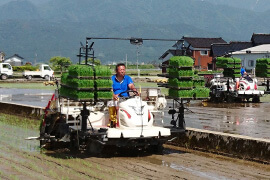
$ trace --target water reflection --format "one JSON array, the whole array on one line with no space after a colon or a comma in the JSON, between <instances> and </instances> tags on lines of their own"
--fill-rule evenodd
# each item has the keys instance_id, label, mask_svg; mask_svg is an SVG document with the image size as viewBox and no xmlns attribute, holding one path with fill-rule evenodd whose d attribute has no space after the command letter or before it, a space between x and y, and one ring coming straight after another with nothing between
<instances>
[{"instance_id":1,"label":"water reflection","mask_svg":"<svg viewBox=\"0 0 270 180\"><path fill-rule=\"evenodd\" d=\"M185 111L186 126L189 127L209 130L242 135L260 138L270 139L270 131L269 133L270 125L270 117L268 116L268 112L270 108L270 103L215 103L195 101L192 101L188 107L193 113ZM166 118L165 122L169 123L171 116L166 113Z\"/></svg>"},{"instance_id":2,"label":"water reflection","mask_svg":"<svg viewBox=\"0 0 270 180\"><path fill-rule=\"evenodd\" d=\"M35 152L39 152L40 150L39 145L39 141L35 140L25 140L25 138L30 137L35 137L39 135L38 131L36 130L32 130L21 127L20 127L13 125L6 124L2 122L0 122L0 129L1 129L0 133L1 143L3 143L8 144L8 145L13 147L18 148L21 150Z\"/></svg>"},{"instance_id":3,"label":"water reflection","mask_svg":"<svg viewBox=\"0 0 270 180\"><path fill-rule=\"evenodd\" d=\"M47 104L53 93L53 91L52 90L48 90L30 89L16 89L0 88L0 101L5 102L9 102L28 105L34 106L45 107Z\"/></svg>"}]
</instances>

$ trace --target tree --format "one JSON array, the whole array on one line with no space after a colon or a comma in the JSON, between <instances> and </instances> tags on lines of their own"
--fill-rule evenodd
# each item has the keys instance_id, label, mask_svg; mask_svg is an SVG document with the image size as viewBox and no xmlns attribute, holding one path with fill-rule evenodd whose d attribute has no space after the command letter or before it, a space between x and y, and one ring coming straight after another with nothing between
<instances>
[{"instance_id":1,"label":"tree","mask_svg":"<svg viewBox=\"0 0 270 180\"><path fill-rule=\"evenodd\" d=\"M65 67L71 65L72 63L70 59L71 58L56 56L54 57L52 57L49 62L50 62L51 67L56 71L59 71L60 70L62 74L63 69L65 69Z\"/></svg>"}]
</instances>

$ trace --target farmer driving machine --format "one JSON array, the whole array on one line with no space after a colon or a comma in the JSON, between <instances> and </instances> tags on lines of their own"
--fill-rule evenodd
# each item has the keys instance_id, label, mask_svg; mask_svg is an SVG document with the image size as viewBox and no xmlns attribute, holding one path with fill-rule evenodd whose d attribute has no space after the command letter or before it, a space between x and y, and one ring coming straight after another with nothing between
<instances>
[{"instance_id":1,"label":"farmer driving machine","mask_svg":"<svg viewBox=\"0 0 270 180\"><path fill-rule=\"evenodd\" d=\"M61 84L59 84L53 96L45 110L45 117L41 125L39 138L41 147L48 148L53 148L61 144L66 145L72 149L87 152L91 154L98 154L106 150L113 152L123 148L126 149L149 150L152 152L160 152L162 145L171 136L171 131L176 132L185 132L184 126L175 124L167 128L156 125L156 120L157 114L163 115L163 111L167 104L165 97L160 93L160 89L156 88L150 88L142 89L141 96L135 96L139 92L133 91L128 91L130 97L123 97L119 93L119 101L113 101L111 88L112 86L111 75L111 71L107 66L94 66L94 52L92 47L94 43L88 46L88 41L92 38L86 38L86 47L81 47L79 57L79 65L71 65L68 69L68 73L63 74L61 78ZM81 57L85 57L85 63L81 64ZM91 62L88 62L88 57L92 57Z\"/></svg>"},{"instance_id":2,"label":"farmer driving machine","mask_svg":"<svg viewBox=\"0 0 270 180\"><path fill-rule=\"evenodd\" d=\"M243 75L242 77L240 73L241 63L241 59L236 58L220 57L218 58L217 59L217 67L222 68L224 69L223 74L224 78L219 75L218 75L211 80L210 83L210 100L216 102L224 102L247 101L252 100L252 102L258 102L260 101L260 97L264 94L264 91L262 91L258 90L257 80L256 78L252 78L247 74Z\"/></svg>"}]
</instances>

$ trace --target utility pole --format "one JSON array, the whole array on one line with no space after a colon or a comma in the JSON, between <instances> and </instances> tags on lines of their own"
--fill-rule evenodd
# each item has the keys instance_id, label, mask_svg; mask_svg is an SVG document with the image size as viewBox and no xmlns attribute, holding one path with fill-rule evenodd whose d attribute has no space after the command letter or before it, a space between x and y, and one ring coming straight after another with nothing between
<instances>
[{"instance_id":1,"label":"utility pole","mask_svg":"<svg viewBox=\"0 0 270 180\"><path fill-rule=\"evenodd\" d=\"M126 55L126 69L127 67L127 53Z\"/></svg>"},{"instance_id":2,"label":"utility pole","mask_svg":"<svg viewBox=\"0 0 270 180\"><path fill-rule=\"evenodd\" d=\"M138 63L139 51L139 45L137 43L137 68L138 78L140 75L140 71L138 67Z\"/></svg>"}]
</instances>

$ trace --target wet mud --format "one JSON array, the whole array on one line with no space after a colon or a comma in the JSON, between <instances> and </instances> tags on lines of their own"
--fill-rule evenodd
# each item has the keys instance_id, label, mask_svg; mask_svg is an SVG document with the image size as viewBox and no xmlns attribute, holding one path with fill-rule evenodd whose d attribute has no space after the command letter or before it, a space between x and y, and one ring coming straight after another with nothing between
<instances>
[{"instance_id":1,"label":"wet mud","mask_svg":"<svg viewBox=\"0 0 270 180\"><path fill-rule=\"evenodd\" d=\"M139 153L139 155L129 154L107 157L96 157L89 154L76 154L71 152L67 149L60 149L53 151L45 151L38 148L38 141L30 140L24 140L25 137L37 135L38 131L1 123L0 137L3 141L0 141L0 179L109 179L199 179L268 179L270 176L270 167L266 165L246 161L242 160L232 159L206 153L183 150L184 149L166 145L162 155Z\"/></svg>"}]
</instances>

